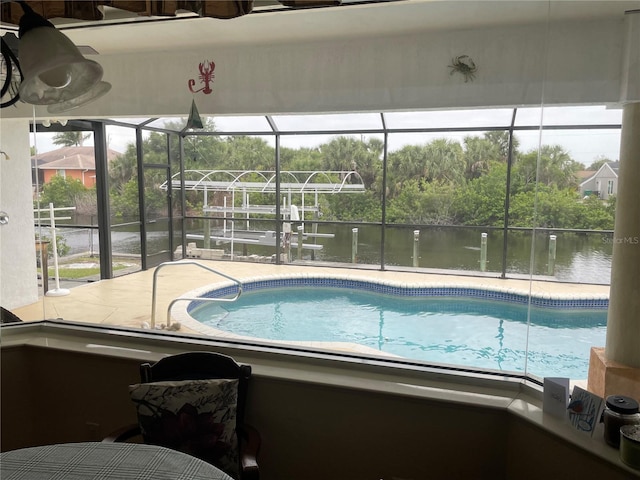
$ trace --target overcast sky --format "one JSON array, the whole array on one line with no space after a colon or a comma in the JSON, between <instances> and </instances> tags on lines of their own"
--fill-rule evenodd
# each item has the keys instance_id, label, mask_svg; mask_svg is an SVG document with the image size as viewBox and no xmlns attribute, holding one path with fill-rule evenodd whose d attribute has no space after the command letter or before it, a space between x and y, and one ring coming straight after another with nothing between
<instances>
[{"instance_id":1,"label":"overcast sky","mask_svg":"<svg viewBox=\"0 0 640 480\"><path fill-rule=\"evenodd\" d=\"M389 151L395 151L409 144L425 144L434 139L444 137L462 142L466 135L482 135L482 127L507 125L511 122L512 109L495 109L491 110L413 112L397 112L384 114L387 128L427 128L478 127L480 132L393 133L389 135ZM560 145L568 151L573 159L588 166L600 157L619 160L620 134L619 129L551 130L542 131L542 138L539 130L516 131L522 153L537 149L539 144ZM622 111L598 106L562 108L536 108L518 109L515 126L558 125L591 125L620 124ZM382 134L360 135L356 129L380 129L382 124L378 113L326 115L282 115L273 117L280 131L345 130L347 134L365 139L373 137L382 139ZM264 138L271 146L275 145L274 137L268 134L270 128L264 116L249 117L215 117L216 129L224 132L239 131L265 132ZM125 152L128 144L135 142L135 130L127 127L107 126L108 147L119 152ZM283 134L280 144L289 148L315 147L330 140L334 135L289 135ZM52 140L55 133L40 133L35 140L38 152L46 152L58 148ZM176 124L185 119L169 119ZM84 145L92 145L91 138ZM31 141L32 147L35 141L32 135Z\"/></svg>"}]
</instances>

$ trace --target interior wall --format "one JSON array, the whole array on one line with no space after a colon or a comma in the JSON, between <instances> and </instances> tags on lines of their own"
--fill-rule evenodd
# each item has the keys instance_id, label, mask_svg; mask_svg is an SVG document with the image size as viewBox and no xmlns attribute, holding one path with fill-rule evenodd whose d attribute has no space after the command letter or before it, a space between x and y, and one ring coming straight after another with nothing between
<instances>
[{"instance_id":1,"label":"interior wall","mask_svg":"<svg viewBox=\"0 0 640 480\"><path fill-rule=\"evenodd\" d=\"M1 118L0 123L0 148L9 158L0 154L0 210L8 213L9 221L6 225L0 225L0 303L4 308L10 309L35 302L38 298L36 258L34 243L35 239L29 137L29 121L25 119L10 119Z\"/></svg>"},{"instance_id":2,"label":"interior wall","mask_svg":"<svg viewBox=\"0 0 640 480\"><path fill-rule=\"evenodd\" d=\"M269 474L269 478L292 479L365 479L482 478L504 478L502 459L506 451L504 412L488 409L469 408L409 398L401 399L392 395L365 393L355 390L257 378L252 387L252 401L249 416L262 433L264 445L261 456L261 464ZM464 440L475 447L467 451L465 462L459 461L460 446L454 432L463 432ZM283 457L284 451L294 462Z\"/></svg>"},{"instance_id":3,"label":"interior wall","mask_svg":"<svg viewBox=\"0 0 640 480\"><path fill-rule=\"evenodd\" d=\"M543 431L539 428L515 416L509 416L507 442L509 446L506 459L506 478L522 480L537 480L545 478L554 479L575 479L579 478L590 479L631 479L640 477L640 471L636 476L632 473L612 469L610 465L593 456L586 456L576 447L560 438Z\"/></svg>"},{"instance_id":4,"label":"interior wall","mask_svg":"<svg viewBox=\"0 0 640 480\"><path fill-rule=\"evenodd\" d=\"M513 417L504 409L463 406L447 402L414 398L388 393L376 393L348 387L328 387L297 381L255 375L251 382L247 418L262 434L262 448L259 457L262 480L280 479L323 480L328 478L356 480L445 478L452 479L606 478L610 480L629 479L629 473L616 468L552 435ZM2 451L46 443L98 440L116 428L135 422L135 411L128 398L127 386L138 381L139 358L96 355L44 347L16 346L1 350Z\"/></svg>"},{"instance_id":5,"label":"interior wall","mask_svg":"<svg viewBox=\"0 0 640 480\"><path fill-rule=\"evenodd\" d=\"M114 82L112 100L101 105L110 113L169 115L188 111L192 97L196 99L201 114L290 113L516 106L549 103L609 103L619 101L623 36L620 22L589 23L576 25L554 24L548 29L547 24L523 25L477 30L425 32L395 37L369 37L328 42L213 48L176 54L156 53L151 55L101 59L108 79ZM189 79L197 79L199 62L214 60L216 64L212 95L192 94L187 87ZM461 75L451 75L452 58L464 54L471 56L478 66L475 80L466 82ZM171 65L171 69L162 69L162 75L148 76L164 65ZM154 102L147 102L151 92Z\"/></svg>"},{"instance_id":6,"label":"interior wall","mask_svg":"<svg viewBox=\"0 0 640 480\"><path fill-rule=\"evenodd\" d=\"M0 450L3 451L26 446L34 445L41 437L41 432L37 431L34 416L29 412L37 412L42 397L36 396L44 394L38 387L39 373L32 371L33 364L30 360L28 348L1 348L0 353L0 442Z\"/></svg>"},{"instance_id":7,"label":"interior wall","mask_svg":"<svg viewBox=\"0 0 640 480\"><path fill-rule=\"evenodd\" d=\"M215 39L204 39L198 48L180 52L162 51L93 57L105 68L105 79L114 85L109 94L93 103L69 113L75 118L133 116L187 116L194 98L202 115L329 112L514 106L550 104L602 104L619 102L623 64L622 58L625 39L624 18L594 22L555 22L473 29L428 31L398 36L364 36L327 41L261 44L258 39L239 45L215 45ZM458 55L469 55L477 65L476 79L467 81L461 74L451 75L450 65ZM202 88L199 65L215 62L211 94L189 91L189 81L194 80L194 89ZM30 116L31 108L23 104L7 113L12 116ZM47 118L46 107L37 107L38 115Z\"/></svg>"}]
</instances>

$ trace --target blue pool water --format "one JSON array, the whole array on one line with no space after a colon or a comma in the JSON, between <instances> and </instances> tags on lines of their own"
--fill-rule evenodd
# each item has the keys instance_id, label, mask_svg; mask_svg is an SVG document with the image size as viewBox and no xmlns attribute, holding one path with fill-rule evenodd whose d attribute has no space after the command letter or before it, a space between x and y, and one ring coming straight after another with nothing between
<instances>
[{"instance_id":1,"label":"blue pool water","mask_svg":"<svg viewBox=\"0 0 640 480\"><path fill-rule=\"evenodd\" d=\"M558 376L582 379L587 378L590 347L605 345L606 309L570 308L566 309L531 307L530 321L527 305L501 301L458 297L402 297L342 288L318 287L297 287L276 289L262 289L245 293L234 303L205 303L189 310L192 317L214 328L241 335L271 340L343 342L357 343L384 352L412 359L434 363L466 366L492 370L524 372L540 377ZM529 355L525 365L527 348Z\"/></svg>"}]
</instances>

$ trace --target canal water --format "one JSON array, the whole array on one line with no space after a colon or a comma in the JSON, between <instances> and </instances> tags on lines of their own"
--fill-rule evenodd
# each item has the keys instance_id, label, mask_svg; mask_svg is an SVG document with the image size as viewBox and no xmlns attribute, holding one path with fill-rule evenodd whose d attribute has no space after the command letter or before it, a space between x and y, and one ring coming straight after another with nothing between
<instances>
[{"instance_id":1,"label":"canal water","mask_svg":"<svg viewBox=\"0 0 640 480\"><path fill-rule=\"evenodd\" d=\"M427 269L501 273L503 268L503 234L501 230L490 230L485 228L431 227L416 228L387 226L384 242L385 267L417 267ZM611 275L612 233L536 232L519 230L509 232L507 239L506 275L525 275L548 276L558 281L597 284L609 284ZM321 250L303 249L303 259L334 263L350 263L354 261L359 264L380 265L382 245L380 225L319 224L317 233L331 234L333 237L307 237L304 242L323 246ZM69 248L68 254L91 252L98 255L98 230L59 228L58 233ZM112 231L112 250L115 254L140 255L140 234L133 226ZM146 233L150 252L168 249L168 236L160 227L152 224ZM273 247L256 245L245 246L236 242L234 246L234 254L243 254L243 246L247 254L270 255L274 253ZM187 223L188 233L203 234L202 221L190 219ZM483 232L487 234L486 263L481 263L481 241ZM259 230L275 230L274 224L254 222L249 227ZM555 259L550 249L550 233L556 236ZM228 243L216 245L212 240L211 248L224 248L228 253L232 247ZM298 258L295 247L291 252L293 259ZM306 223L305 232L311 231L311 225ZM222 225L213 225L219 229Z\"/></svg>"}]
</instances>

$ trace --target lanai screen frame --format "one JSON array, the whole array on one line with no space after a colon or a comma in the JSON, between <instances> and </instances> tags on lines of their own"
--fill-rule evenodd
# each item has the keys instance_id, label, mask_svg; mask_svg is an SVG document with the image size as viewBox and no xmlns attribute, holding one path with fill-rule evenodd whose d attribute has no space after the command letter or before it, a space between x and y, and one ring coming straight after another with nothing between
<instances>
[{"instance_id":1,"label":"lanai screen frame","mask_svg":"<svg viewBox=\"0 0 640 480\"><path fill-rule=\"evenodd\" d=\"M101 279L113 278L111 262L111 246L108 239L110 228L108 200L108 177L106 157L106 141L105 126L110 125L135 129L137 141L141 142L144 132L154 132L178 137L180 145L180 175L184 179L184 141L186 137L211 136L273 136L275 145L275 177L279 178L280 170L280 142L283 137L306 135L381 135L385 141L382 159L383 171L383 192L387 185L388 135L403 133L426 133L433 134L485 132L508 132L510 148L507 163L508 172L505 184L505 210L504 221L501 227L491 226L486 229L502 231L503 238L501 278L508 278L507 265L507 235L510 230L527 229L509 226L509 208L511 169L513 164L512 147L514 134L518 132L538 132L540 136L546 131L575 130L621 130L621 123L589 124L560 124L544 125L542 121L536 125L517 125L518 107L511 109L511 123L502 125L472 126L390 128L385 114L394 112L374 112L380 118L380 127L376 128L283 130L279 129L274 115L253 115L252 117L265 119L270 130L199 131L183 130L174 130L155 125L164 120L160 118L134 119L131 123L124 119L70 120L67 125L52 124L50 128L37 124L37 132L66 131L93 131L96 139L96 165L100 246ZM376 225L381 227L380 252L380 270L388 269L385 263L385 231L388 225L386 218L386 195L381 195L382 216L379 222L358 222L364 225ZM180 189L182 211L180 213L183 254L186 247L186 234L184 226L184 220L198 217L188 217L185 210L185 187ZM285 220L276 204L276 238L280 238L282 231L282 224ZM145 207L140 204L141 220L141 236L145 238ZM276 182L275 188L276 196L281 196L280 182ZM341 112L336 115L350 115L358 112ZM585 230L586 233L604 232L600 230ZM540 106L542 111L549 108L557 108L550 106ZM147 270L143 256L142 270ZM309 118L322 114L308 113ZM138 157L142 155L141 149L137 146ZM360 268L357 263L350 268ZM497 110L495 109L472 109L476 110ZM139 157L138 166L143 162ZM175 120L174 116L167 120ZM276 263L281 263L278 257Z\"/></svg>"},{"instance_id":2,"label":"lanai screen frame","mask_svg":"<svg viewBox=\"0 0 640 480\"><path fill-rule=\"evenodd\" d=\"M390 128L384 112L376 113L380 120L380 128L326 129L282 130L277 127L277 115L251 116L257 118L264 118L270 130L263 129L224 131L178 131L155 126L163 120L152 118L133 124L116 120L106 120L99 122L103 125L113 125L133 128L141 132L147 131L179 136L180 151L184 152L183 142L186 137L211 136L273 136L275 145L275 176L279 179L280 169L280 142L283 137L306 135L381 135L384 140L384 146L382 162L383 168L383 192L386 186L386 178L389 135L400 133L425 133L434 134L486 132L496 131L509 133L510 149L507 164L508 171L505 186L505 213L503 225L499 227L486 227L493 230L501 230L503 234L502 261L500 278L508 278L507 265L507 232L524 228L509 226L509 208L511 169L513 163L512 148L514 135L518 132L538 132L540 136L544 131L565 130L621 130L621 123L587 124L558 124L545 125L541 122L537 125L517 125L519 108L512 108L511 113L511 121L508 125L464 126ZM385 242L386 216L386 195L381 195L382 217L380 221L372 224L381 226L380 253L380 270L386 270L384 246ZM285 220L277 207L276 238L280 237L282 224ZM189 217L184 210L185 202L184 194L186 186L181 189L183 211L181 213L181 221L195 217ZM181 179L185 176L183 154L181 154ZM182 226L183 246L186 245L186 234L183 221ZM281 193L280 184L276 183L274 190L279 198ZM603 232L599 230L585 230L586 233ZM319 114L309 114L308 117L313 119ZM142 204L140 212L145 211ZM77 122L70 122L71 127ZM359 268L356 263L352 268ZM144 227L144 219L140 220ZM100 252L102 257L106 252ZM540 109L550 108L544 106ZM346 116L350 113L342 113Z\"/></svg>"},{"instance_id":3,"label":"lanai screen frame","mask_svg":"<svg viewBox=\"0 0 640 480\"><path fill-rule=\"evenodd\" d=\"M85 130L94 132L96 141L96 165L98 180L98 206L101 212L108 212L100 219L99 227L101 231L100 256L102 278L112 278L110 243L101 239L109 239L108 190L108 176L106 158L106 138L105 129L107 125L123 126L136 129L138 165L142 163L140 144L144 131L155 132L178 137L180 144L180 169L184 174L184 141L187 136L194 135L230 136L234 135L255 136L266 136L264 131L220 132L180 132L151 125L153 118L134 125L116 120L82 121L71 121L64 127L60 125L46 129L39 124L38 131L68 131ZM355 130L341 130L295 131L279 132L274 129L276 172L280 173L280 141L283 136L294 135L325 134L329 135L360 134L381 134L384 138L384 148L382 161L385 168L388 158L388 135L395 133L432 133L494 131L508 131L512 142L514 133L520 131L537 131L540 135L546 130L621 130L621 124L562 125L538 126L529 125L521 126L515 125L517 109L513 109L513 113L510 125L504 126L421 128L409 128L393 129L386 126L384 113L379 114L383 124L381 129ZM380 222L375 224L382 226L381 259L380 270L387 269L384 262L384 239L386 223L384 212L386 198L383 194L381 201L383 208L383 214ZM278 213L276 224L279 230L275 238L280 239L282 224L287 221ZM180 191L183 197L180 203L182 207L181 220L189 218L184 210L186 204L184 200L185 188ZM511 176L507 175L505 186L505 197L508 202L510 189L509 180ZM145 209L141 207L141 232L144 238L145 221L144 216ZM514 227L508 227L508 216L506 215L503 227L499 227L505 234ZM182 221L182 245L186 246L186 232ZM522 375L516 374L507 376L531 379L525 371ZM348 268L359 269L363 265L353 264ZM272 126L275 122L268 116L264 116ZM502 276L506 277L505 265L504 261ZM167 140L167 156L171 145ZM276 263L281 264L280 258L276 255ZM280 183L276 182L276 191L279 191ZM511 153L507 164L512 164ZM502 254L506 256L506 248ZM143 264L143 270L148 269Z\"/></svg>"}]
</instances>

